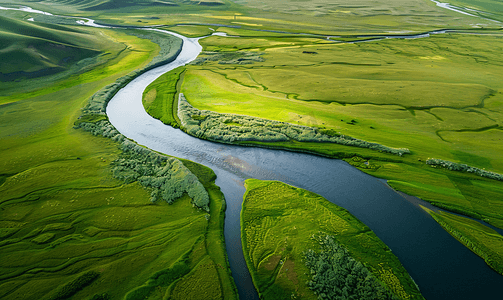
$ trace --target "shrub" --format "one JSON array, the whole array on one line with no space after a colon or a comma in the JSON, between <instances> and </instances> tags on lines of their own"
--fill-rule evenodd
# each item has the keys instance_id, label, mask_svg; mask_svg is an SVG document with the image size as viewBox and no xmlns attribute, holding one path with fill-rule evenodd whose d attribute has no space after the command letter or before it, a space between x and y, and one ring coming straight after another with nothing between
<instances>
[{"instance_id":1,"label":"shrub","mask_svg":"<svg viewBox=\"0 0 503 300\"><path fill-rule=\"evenodd\" d=\"M496 180L503 181L503 175L493 172L470 166L445 160L439 159L435 159L429 158L426 162L426 164L434 166L438 166L454 171L473 173L478 175L484 177Z\"/></svg>"},{"instance_id":2,"label":"shrub","mask_svg":"<svg viewBox=\"0 0 503 300\"><path fill-rule=\"evenodd\" d=\"M322 300L327 299L356 299L360 300L373 299L399 299L384 287L362 264L351 257L345 248L339 245L332 236L320 236L315 237L320 246L321 250L319 251L308 250L305 254L305 260L306 266L311 270L311 279L308 283L309 287L318 295L318 299Z\"/></svg>"},{"instance_id":3,"label":"shrub","mask_svg":"<svg viewBox=\"0 0 503 300\"><path fill-rule=\"evenodd\" d=\"M151 196L151 201L155 202L161 199L171 204L185 193L192 199L192 203L199 208L209 212L209 197L207 192L203 185L193 173L179 160L175 158L162 155L151 150L140 146L126 139L121 144L122 153L119 158L112 163L113 167L112 172L115 177L128 183L137 181L143 186L152 189Z\"/></svg>"}]
</instances>

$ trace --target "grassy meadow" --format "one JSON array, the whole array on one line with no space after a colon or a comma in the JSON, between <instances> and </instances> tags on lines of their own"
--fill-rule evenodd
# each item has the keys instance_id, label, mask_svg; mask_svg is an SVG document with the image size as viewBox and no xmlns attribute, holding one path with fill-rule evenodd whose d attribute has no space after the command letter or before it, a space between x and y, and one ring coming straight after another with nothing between
<instances>
[{"instance_id":1,"label":"grassy meadow","mask_svg":"<svg viewBox=\"0 0 503 300\"><path fill-rule=\"evenodd\" d=\"M177 84L183 82L183 77L185 69L184 67L179 67L159 77L146 88L143 94L142 102L146 111L155 118L160 120L164 123L172 126L178 128L180 123L177 116L177 101L174 101L178 95L177 92Z\"/></svg>"},{"instance_id":2,"label":"grassy meadow","mask_svg":"<svg viewBox=\"0 0 503 300\"><path fill-rule=\"evenodd\" d=\"M308 191L290 186L280 182L249 179L245 182L246 189L241 214L241 236L246 260L256 288L263 299L291 299L289 297L307 299L319 299L307 285L312 275L305 262L305 254L310 249L318 252L319 245L314 235L330 235L349 252L350 256L361 262L380 283L388 289L399 299L423 299L420 293L410 277L399 261L371 230L344 209L333 204L320 196Z\"/></svg>"},{"instance_id":3,"label":"grassy meadow","mask_svg":"<svg viewBox=\"0 0 503 300\"><path fill-rule=\"evenodd\" d=\"M120 156L119 143L74 128L74 123L91 95L101 88L135 69L144 67L157 56L160 50L158 44L125 33L119 30L85 29L88 40L101 40L99 54L111 57L86 72L74 72L60 79L43 76L36 79L49 85L26 91L22 84L11 87L10 95L3 98L0 107L0 154L0 256L0 298L5 299L102 299L156 299L167 297L179 299L236 298L235 288L229 273L222 232L225 204L223 195L214 183L215 176L211 170L188 161L182 162L202 182L210 197L210 215L195 208L186 194L171 205L161 201L154 204L149 199L151 193L137 182L127 183L113 178L111 163ZM80 28L65 28L66 32L80 32ZM62 40L68 36L61 34Z\"/></svg>"}]
</instances>

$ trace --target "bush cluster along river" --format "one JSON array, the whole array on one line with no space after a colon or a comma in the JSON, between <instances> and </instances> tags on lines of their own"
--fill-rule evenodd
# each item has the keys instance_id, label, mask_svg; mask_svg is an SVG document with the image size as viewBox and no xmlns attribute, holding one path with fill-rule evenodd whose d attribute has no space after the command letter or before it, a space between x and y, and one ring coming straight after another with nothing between
<instances>
[{"instance_id":1,"label":"bush cluster along river","mask_svg":"<svg viewBox=\"0 0 503 300\"><path fill-rule=\"evenodd\" d=\"M151 149L174 156L191 160L209 167L217 174L216 184L221 187L227 202L225 226L225 239L230 265L241 299L258 299L244 260L241 246L239 217L244 190L243 181L248 178L281 181L317 193L334 203L345 208L372 229L380 239L390 247L418 285L426 299L487 299L501 297L502 277L487 266L485 262L452 237L415 203L409 201L380 180L364 173L342 161L305 154L259 148L242 147L215 143L195 138L162 123L146 113L142 104L142 93L147 86L162 74L195 59L202 50L197 38L187 38L178 34L163 31L183 39L183 49L175 61L149 71L138 77L117 93L107 106L107 114L112 124L125 136ZM94 25L90 20L85 25Z\"/></svg>"}]
</instances>

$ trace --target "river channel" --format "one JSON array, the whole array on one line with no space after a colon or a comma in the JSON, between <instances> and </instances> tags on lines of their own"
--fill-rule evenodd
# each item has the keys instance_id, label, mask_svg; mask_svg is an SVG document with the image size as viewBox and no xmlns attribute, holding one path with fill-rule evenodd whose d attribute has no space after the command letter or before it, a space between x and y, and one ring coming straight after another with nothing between
<instances>
[{"instance_id":1,"label":"river channel","mask_svg":"<svg viewBox=\"0 0 503 300\"><path fill-rule=\"evenodd\" d=\"M183 49L175 61L151 70L136 78L117 93L107 106L107 114L112 124L125 136L151 149L174 156L191 160L209 167L217 174L216 183L224 193L227 203L225 226L225 241L231 269L241 299L259 299L257 295L243 257L240 236L240 211L245 189L242 182L248 178L281 181L319 194L335 204L345 208L372 229L381 240L389 246L418 285L424 297L429 300L439 299L501 299L501 288L503 284L503 277L488 267L483 260L470 251L446 232L425 212L418 205L418 201L410 201L387 186L383 181L364 173L342 161L302 153L220 144L194 138L153 118L145 112L141 100L144 89L153 81L166 72L194 60L202 50L197 38L189 38L170 32L150 28L184 39ZM82 25L101 26L86 18Z\"/></svg>"},{"instance_id":2,"label":"river channel","mask_svg":"<svg viewBox=\"0 0 503 300\"><path fill-rule=\"evenodd\" d=\"M201 50L198 39L191 39L175 34L184 40L182 52L174 62L154 69L138 77L116 94L107 107L107 113L111 123L124 135L140 144L157 151L197 162L212 168L217 176L216 184L221 187L227 202L225 226L225 240L231 268L241 299L258 299L244 260L241 246L239 218L244 190L243 181L248 178L277 180L318 193L330 201L347 209L376 233L378 237L390 247L418 285L426 299L476 299L483 295L498 295L501 291L503 277L488 267L483 260L470 251L441 228L429 215L379 180L354 168L342 161L300 153L220 144L194 138L153 118L145 112L141 100L143 91L151 82L164 73L195 59Z\"/></svg>"}]
</instances>

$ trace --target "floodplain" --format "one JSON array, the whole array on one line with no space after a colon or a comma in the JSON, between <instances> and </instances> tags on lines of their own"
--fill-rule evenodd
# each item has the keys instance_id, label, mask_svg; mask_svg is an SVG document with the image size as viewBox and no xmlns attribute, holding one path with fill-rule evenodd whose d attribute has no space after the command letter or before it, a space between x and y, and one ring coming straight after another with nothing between
<instances>
[{"instance_id":1,"label":"floodplain","mask_svg":"<svg viewBox=\"0 0 503 300\"><path fill-rule=\"evenodd\" d=\"M421 198L438 207L484 221L503 229L502 183L470 173L452 171L425 163L432 157L502 174L502 66L501 2L490 0L453 0L449 2L471 15L439 7L432 1L353 1L351 5L321 1L176 0L170 1L82 0L19 1L3 0L1 6L25 5L52 13L92 18L102 23L129 26L158 26L193 37L221 33L201 40L204 50L200 58L176 76L165 75L144 94L150 114L177 127L177 96L180 91L196 109L237 114L302 125L392 147L410 149L410 153L399 157L373 150L330 143L289 141L275 142L247 141L242 144L312 153L342 159L365 172L385 180L393 188ZM195 298L236 298L236 292L229 274L222 242L224 199L212 181L211 171L188 161L182 162L200 179L210 196L210 217L191 206L187 194L170 205L149 203L149 189L113 178L111 162L119 158L118 143L73 128L90 96L105 86L153 60L162 49L155 43L122 30L56 25L58 17L26 11L0 10L0 38L2 46L0 94L0 172L1 242L2 263L0 275L0 298L66 298L149 297ZM449 232L500 273L501 235L474 220L434 211L431 215ZM372 265L372 257L361 257L362 262ZM5 63L5 52L17 63ZM94 116L92 121L107 120L104 115ZM402 274L398 265L389 270ZM75 24L74 18L60 23Z\"/></svg>"}]
</instances>

